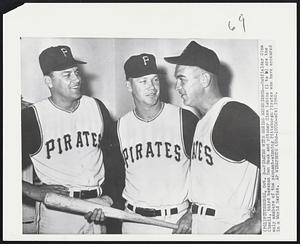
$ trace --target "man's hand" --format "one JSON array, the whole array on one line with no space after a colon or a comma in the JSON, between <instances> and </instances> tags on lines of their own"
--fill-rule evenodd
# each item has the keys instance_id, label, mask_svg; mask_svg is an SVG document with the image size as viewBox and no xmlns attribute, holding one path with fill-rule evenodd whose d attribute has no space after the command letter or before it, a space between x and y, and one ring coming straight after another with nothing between
<instances>
[{"instance_id":1,"label":"man's hand","mask_svg":"<svg viewBox=\"0 0 300 244\"><path fill-rule=\"evenodd\" d=\"M89 222L95 222L96 224L104 221L105 220L105 216L104 213L101 208L97 208L92 211L90 211L84 215L84 218ZM104 206L106 206L110 207L113 203L112 199L108 196L104 195L99 198L92 198L87 200L89 201L100 204Z\"/></svg>"},{"instance_id":2,"label":"man's hand","mask_svg":"<svg viewBox=\"0 0 300 244\"><path fill-rule=\"evenodd\" d=\"M178 227L178 229L173 231L173 234L191 234L192 228L192 213L189 211L188 211L177 221Z\"/></svg>"},{"instance_id":3,"label":"man's hand","mask_svg":"<svg viewBox=\"0 0 300 244\"><path fill-rule=\"evenodd\" d=\"M30 183L23 180L22 183L22 194L26 196L37 201L43 202L47 193L51 192L59 194L68 196L69 195L68 188L64 186L60 185L48 185L44 184L40 185L34 185Z\"/></svg>"},{"instance_id":4,"label":"man's hand","mask_svg":"<svg viewBox=\"0 0 300 244\"><path fill-rule=\"evenodd\" d=\"M250 218L249 218L245 221L232 227L223 234L260 234L261 232L261 221L260 216L254 216Z\"/></svg>"},{"instance_id":5,"label":"man's hand","mask_svg":"<svg viewBox=\"0 0 300 244\"><path fill-rule=\"evenodd\" d=\"M68 196L69 196L69 194L68 187L66 187L62 185L49 185L43 184L38 186L39 188L44 194L49 193L54 193L63 195Z\"/></svg>"},{"instance_id":6,"label":"man's hand","mask_svg":"<svg viewBox=\"0 0 300 244\"><path fill-rule=\"evenodd\" d=\"M258 200L257 198L256 206L256 210L252 216L245 221L232 227L223 234L261 234L261 208L260 193L259 196Z\"/></svg>"}]
</instances>

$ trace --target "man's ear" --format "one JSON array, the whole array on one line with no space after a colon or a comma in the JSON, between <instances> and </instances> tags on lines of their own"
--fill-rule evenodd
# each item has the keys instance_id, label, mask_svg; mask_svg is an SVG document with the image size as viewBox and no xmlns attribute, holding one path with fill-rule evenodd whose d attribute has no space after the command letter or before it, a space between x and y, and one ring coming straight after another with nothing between
<instances>
[{"instance_id":1,"label":"man's ear","mask_svg":"<svg viewBox=\"0 0 300 244\"><path fill-rule=\"evenodd\" d=\"M47 85L49 89L53 87L52 80L50 76L46 75L44 77L44 81L46 85Z\"/></svg>"},{"instance_id":2,"label":"man's ear","mask_svg":"<svg viewBox=\"0 0 300 244\"><path fill-rule=\"evenodd\" d=\"M209 86L211 82L211 78L212 78L210 74L206 72L204 72L203 74L202 72L201 79L201 83L203 87L204 88L210 87Z\"/></svg>"},{"instance_id":3,"label":"man's ear","mask_svg":"<svg viewBox=\"0 0 300 244\"><path fill-rule=\"evenodd\" d=\"M131 94L132 90L132 86L130 81L128 80L126 80L126 85L127 89Z\"/></svg>"}]
</instances>

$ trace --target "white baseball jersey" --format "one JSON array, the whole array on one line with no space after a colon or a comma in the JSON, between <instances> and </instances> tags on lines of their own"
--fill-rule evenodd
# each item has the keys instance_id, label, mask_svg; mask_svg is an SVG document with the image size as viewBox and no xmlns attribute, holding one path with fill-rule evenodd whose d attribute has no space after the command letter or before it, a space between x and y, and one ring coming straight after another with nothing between
<instances>
[{"instance_id":1,"label":"white baseball jersey","mask_svg":"<svg viewBox=\"0 0 300 244\"><path fill-rule=\"evenodd\" d=\"M125 162L126 176L125 187L123 193L123 197L128 201L140 207L152 207L173 205L182 203L187 199L189 170L190 163L185 148L183 138L182 117L181 108L173 105L164 103L161 111L158 116L151 121L147 122L138 117L134 111L129 112L118 121L118 133L121 151Z\"/></svg>"},{"instance_id":2,"label":"white baseball jersey","mask_svg":"<svg viewBox=\"0 0 300 244\"><path fill-rule=\"evenodd\" d=\"M82 96L75 110L72 112L65 111L59 108L48 99L41 101L22 111L22 142L23 164L26 164L29 160L33 163L36 174L41 182L49 185L54 184L62 185L68 187L69 191L92 190L90 189L100 188L104 180L104 175L106 172L106 181L110 176L109 170L104 170L103 149L109 147L109 133L111 124L111 119L105 105L99 100L86 96ZM102 231L99 224L89 223L80 214L65 212L47 208L43 203L38 203L36 207L37 211L36 220L37 233L59 233L70 234L74 233L91 234L100 234ZM109 191L108 186L103 191Z\"/></svg>"},{"instance_id":3,"label":"white baseball jersey","mask_svg":"<svg viewBox=\"0 0 300 244\"><path fill-rule=\"evenodd\" d=\"M212 139L212 133L217 119L223 106L233 100L225 97L219 100L206 114L198 123L196 129L194 137L191 155L191 190L190 195L191 201L200 204L205 204L214 208L218 211L218 209L228 208L235 209L252 209L255 203L259 176L259 170L257 166L244 159L237 161L227 158L216 149Z\"/></svg>"},{"instance_id":4,"label":"white baseball jersey","mask_svg":"<svg viewBox=\"0 0 300 244\"><path fill-rule=\"evenodd\" d=\"M35 104L34 109L39 125L41 140L40 148L35 153L30 155L32 161L37 175L42 182L46 184L58 184L80 190L100 186L104 180L104 171L102 151L99 144L103 135L103 120L100 108L94 99L83 95L80 100L80 104L74 112L70 112L64 111L55 106L49 99L44 100Z\"/></svg>"}]
</instances>

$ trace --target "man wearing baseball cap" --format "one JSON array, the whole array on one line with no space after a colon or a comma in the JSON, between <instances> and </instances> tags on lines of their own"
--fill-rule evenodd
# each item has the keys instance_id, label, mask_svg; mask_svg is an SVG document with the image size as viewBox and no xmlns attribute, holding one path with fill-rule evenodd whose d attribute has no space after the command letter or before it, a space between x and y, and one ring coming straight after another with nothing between
<instances>
[{"instance_id":1,"label":"man wearing baseball cap","mask_svg":"<svg viewBox=\"0 0 300 244\"><path fill-rule=\"evenodd\" d=\"M191 153L191 183L189 195L192 205L189 211L192 216L192 233L198 234L245 233L260 233L261 229L260 200L259 194L260 182L260 140L259 117L250 107L231 98L222 96L220 92L218 82L222 82L219 78L220 61L216 53L192 40L179 56L164 58L167 62L175 64L176 89L182 98L185 105L193 107L205 116L198 122L195 132Z\"/></svg>"},{"instance_id":2,"label":"man wearing baseball cap","mask_svg":"<svg viewBox=\"0 0 300 244\"><path fill-rule=\"evenodd\" d=\"M103 172L108 170L104 164L109 159L103 155L110 146L110 135L112 120L106 107L100 100L80 94L82 81L78 65L87 63L73 58L70 47L61 45L61 46L50 47L42 51L39 57L40 66L44 76L44 81L51 93L50 97L36 103L22 111L22 143L23 165L25 166L28 162L33 164L35 173L39 180L40 184L33 184L23 181L23 193L28 196L35 191L43 195L50 192L101 203L108 206L112 205L114 198L108 188L103 188L103 184L109 187L111 182L109 172L105 172L106 180ZM50 234L94 234L105 233L105 226L93 222L97 216L91 211L84 216L77 214L48 208L42 203L38 203L36 215L37 233ZM100 221L104 221L104 214L100 211Z\"/></svg>"},{"instance_id":3,"label":"man wearing baseball cap","mask_svg":"<svg viewBox=\"0 0 300 244\"><path fill-rule=\"evenodd\" d=\"M132 56L125 62L124 67L126 79L126 86L133 99L135 105L134 109L126 114L118 120L117 129L120 151L123 157L124 165L126 173L123 195L126 201L125 206L125 211L174 223L177 223L181 217L185 215L189 205L187 199L189 176L189 162L192 137L198 119L192 112L164 102L160 98L160 83L155 56L148 53L141 54ZM166 228L150 225L123 221L122 233L127 234L171 234L174 230ZM183 222L174 233L190 233L189 224Z\"/></svg>"}]
</instances>

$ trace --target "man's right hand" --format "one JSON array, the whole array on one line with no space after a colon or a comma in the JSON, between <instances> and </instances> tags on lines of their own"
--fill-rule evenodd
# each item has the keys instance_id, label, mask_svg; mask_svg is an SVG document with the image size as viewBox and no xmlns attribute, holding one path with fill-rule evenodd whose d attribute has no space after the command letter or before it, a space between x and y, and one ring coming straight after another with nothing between
<instances>
[{"instance_id":1,"label":"man's right hand","mask_svg":"<svg viewBox=\"0 0 300 244\"><path fill-rule=\"evenodd\" d=\"M68 196L69 195L68 188L64 186L60 185L48 185L44 184L40 185L34 185L28 182L24 181L22 181L22 193L26 196L30 198L38 201L43 202L46 194L50 192Z\"/></svg>"},{"instance_id":2,"label":"man's right hand","mask_svg":"<svg viewBox=\"0 0 300 244\"><path fill-rule=\"evenodd\" d=\"M178 227L178 229L173 231L173 234L191 234L192 230L192 214L190 210L189 210L177 221Z\"/></svg>"},{"instance_id":3,"label":"man's right hand","mask_svg":"<svg viewBox=\"0 0 300 244\"><path fill-rule=\"evenodd\" d=\"M38 186L42 193L46 194L47 193L54 193L63 195L68 196L69 196L69 193L68 188L62 185L51 185L43 184Z\"/></svg>"}]
</instances>

